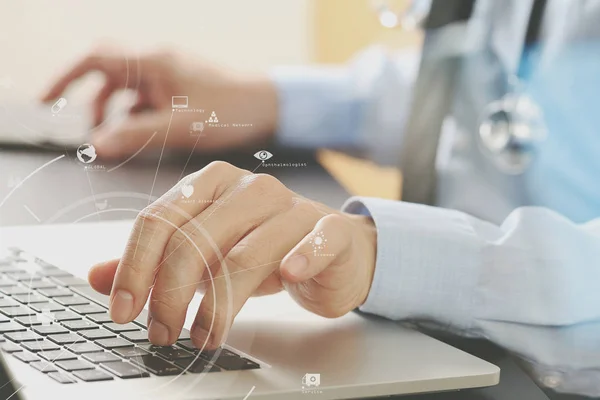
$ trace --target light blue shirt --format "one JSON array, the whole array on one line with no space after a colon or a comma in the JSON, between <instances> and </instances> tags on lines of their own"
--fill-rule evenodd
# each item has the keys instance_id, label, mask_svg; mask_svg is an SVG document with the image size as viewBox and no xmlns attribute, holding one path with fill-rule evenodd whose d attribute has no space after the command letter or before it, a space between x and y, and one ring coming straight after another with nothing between
<instances>
[{"instance_id":1,"label":"light blue shirt","mask_svg":"<svg viewBox=\"0 0 600 400\"><path fill-rule=\"evenodd\" d=\"M346 212L371 214L378 229L377 264L370 293L361 310L396 320L415 321L464 336L490 339L521 358L539 384L557 391L600 397L600 108L600 0L581 1L549 0L543 23L544 48L531 50L531 76L527 81L527 91L543 109L550 136L541 144L534 162L522 176L506 176L484 157L477 145L473 117L496 94L475 83L475 75L484 82L498 67L513 72L517 70L532 0L479 1L469 27L472 37L482 37L480 49L464 56L465 62L453 111L442 130L436 165L438 176L437 207L370 198L353 197L343 206ZM397 165L411 97L411 91L419 59L418 55L393 56L373 47L343 67L315 68L282 68L272 71L280 96L279 140L282 144L299 147L329 147L356 150L380 162ZM486 65L492 55L499 65Z\"/></svg>"}]
</instances>

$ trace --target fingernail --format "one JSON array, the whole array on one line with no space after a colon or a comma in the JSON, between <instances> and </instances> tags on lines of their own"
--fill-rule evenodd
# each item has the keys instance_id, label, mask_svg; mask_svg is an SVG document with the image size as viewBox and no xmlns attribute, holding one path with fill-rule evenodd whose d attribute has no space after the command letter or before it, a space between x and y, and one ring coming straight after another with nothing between
<instances>
[{"instance_id":1,"label":"fingernail","mask_svg":"<svg viewBox=\"0 0 600 400\"><path fill-rule=\"evenodd\" d=\"M148 338L153 344L158 345L164 346L169 344L169 331L166 325L155 319L152 319L150 323L149 330Z\"/></svg>"},{"instance_id":2,"label":"fingernail","mask_svg":"<svg viewBox=\"0 0 600 400\"><path fill-rule=\"evenodd\" d=\"M133 295L125 290L118 290L114 296L112 303L110 307L110 315L114 322L122 324L129 322L129 320L133 310Z\"/></svg>"},{"instance_id":3,"label":"fingernail","mask_svg":"<svg viewBox=\"0 0 600 400\"><path fill-rule=\"evenodd\" d=\"M199 326L194 326L190 333L190 337L192 341L197 348L201 348L203 347L207 349L212 349L213 345L211 336L209 332Z\"/></svg>"},{"instance_id":4,"label":"fingernail","mask_svg":"<svg viewBox=\"0 0 600 400\"><path fill-rule=\"evenodd\" d=\"M297 277L302 277L307 269L309 263L307 257L303 255L295 255L289 259L286 263L285 267L289 273Z\"/></svg>"}]
</instances>

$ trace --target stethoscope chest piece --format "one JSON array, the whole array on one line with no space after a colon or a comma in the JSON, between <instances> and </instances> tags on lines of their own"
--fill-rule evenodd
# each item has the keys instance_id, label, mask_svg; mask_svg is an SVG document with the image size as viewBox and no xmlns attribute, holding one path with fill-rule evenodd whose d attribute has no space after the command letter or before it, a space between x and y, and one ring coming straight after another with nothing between
<instances>
[{"instance_id":1,"label":"stethoscope chest piece","mask_svg":"<svg viewBox=\"0 0 600 400\"><path fill-rule=\"evenodd\" d=\"M483 153L504 173L515 175L523 173L529 166L539 146L547 137L547 131L541 109L530 97L521 93L511 92L491 103L485 108L480 121L479 132L479 143Z\"/></svg>"}]
</instances>

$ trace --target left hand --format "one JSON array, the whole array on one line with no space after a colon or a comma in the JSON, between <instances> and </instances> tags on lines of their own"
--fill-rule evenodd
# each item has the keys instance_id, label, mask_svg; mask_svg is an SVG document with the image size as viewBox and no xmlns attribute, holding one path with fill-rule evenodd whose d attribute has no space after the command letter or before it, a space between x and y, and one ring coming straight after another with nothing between
<instances>
[{"instance_id":1,"label":"left hand","mask_svg":"<svg viewBox=\"0 0 600 400\"><path fill-rule=\"evenodd\" d=\"M332 318L344 315L364 303L369 292L374 272L376 253L376 230L370 217L342 213L294 193L272 176L252 173L223 162L214 162L201 170L188 176L139 214L122 258L94 266L89 273L90 284L99 292L110 295L110 315L117 324L130 322L139 315L149 297L149 339L153 344L166 345L176 342L184 323L187 309L196 289L204 286L206 290L191 330L191 337L197 347L215 348L222 344L235 317L249 297L274 293L284 289L304 308L319 315ZM181 194L185 185L193 185L193 194L187 198Z\"/></svg>"}]
</instances>

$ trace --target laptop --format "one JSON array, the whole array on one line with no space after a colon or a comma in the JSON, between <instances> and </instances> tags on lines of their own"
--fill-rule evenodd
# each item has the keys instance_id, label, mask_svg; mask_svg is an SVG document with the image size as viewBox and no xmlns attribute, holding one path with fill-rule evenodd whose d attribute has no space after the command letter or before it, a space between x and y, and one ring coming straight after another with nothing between
<instances>
[{"instance_id":1,"label":"laptop","mask_svg":"<svg viewBox=\"0 0 600 400\"><path fill-rule=\"evenodd\" d=\"M322 399L363 398L401 394L450 391L496 385L500 379L498 367L395 322L356 312L337 319L326 319L303 310L285 293L250 299L237 317L224 346L216 351L195 350L189 339L189 331L185 328L176 344L170 347L153 347L147 340L145 311L134 322L124 325L113 324L107 313L107 298L93 291L84 278L90 264L120 255L133 221L108 221L88 223L10 227L0 229L0 244L6 249L0 258L0 347L4 354L0 367L0 394L10 392L8 398L33 400L51 398L72 399L108 398L123 399ZM201 297L197 295L190 306L185 326L189 328Z\"/></svg>"}]
</instances>

